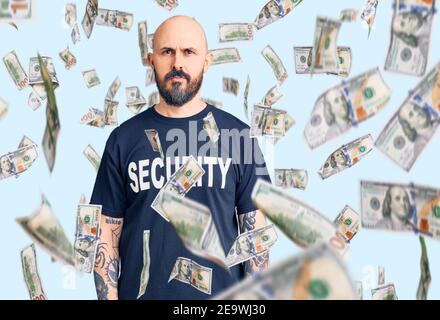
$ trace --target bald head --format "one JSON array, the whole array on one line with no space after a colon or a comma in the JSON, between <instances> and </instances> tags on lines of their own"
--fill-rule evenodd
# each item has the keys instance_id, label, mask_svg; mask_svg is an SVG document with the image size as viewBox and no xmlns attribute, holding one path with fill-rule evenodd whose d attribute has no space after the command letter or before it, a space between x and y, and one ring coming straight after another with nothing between
<instances>
[{"instance_id":1,"label":"bald head","mask_svg":"<svg viewBox=\"0 0 440 320\"><path fill-rule=\"evenodd\" d=\"M208 50L207 38L202 27L194 18L181 15L174 16L167 19L158 26L154 34L153 41L153 50L157 49L160 50L162 42L168 39L172 40L179 39L181 43L189 45L203 51L206 54Z\"/></svg>"}]
</instances>

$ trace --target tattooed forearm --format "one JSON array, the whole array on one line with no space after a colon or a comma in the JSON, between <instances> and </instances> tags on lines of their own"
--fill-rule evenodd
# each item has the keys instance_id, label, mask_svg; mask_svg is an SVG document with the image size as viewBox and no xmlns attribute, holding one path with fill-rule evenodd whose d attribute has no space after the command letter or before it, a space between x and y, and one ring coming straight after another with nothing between
<instances>
[{"instance_id":1,"label":"tattooed forearm","mask_svg":"<svg viewBox=\"0 0 440 320\"><path fill-rule=\"evenodd\" d=\"M252 211L245 214L244 215L242 224L241 229L242 232L250 231L255 229L256 217L257 211Z\"/></svg>"}]
</instances>

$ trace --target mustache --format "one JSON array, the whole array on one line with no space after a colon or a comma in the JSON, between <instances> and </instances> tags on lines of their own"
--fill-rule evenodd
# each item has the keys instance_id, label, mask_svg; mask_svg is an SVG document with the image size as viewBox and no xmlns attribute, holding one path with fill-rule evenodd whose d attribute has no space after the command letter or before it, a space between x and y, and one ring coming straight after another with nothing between
<instances>
[{"instance_id":1,"label":"mustache","mask_svg":"<svg viewBox=\"0 0 440 320\"><path fill-rule=\"evenodd\" d=\"M191 79L191 78L189 74L186 73L181 70L179 70L173 69L173 70L165 75L165 81L169 80L174 77L180 77L185 78L189 83Z\"/></svg>"}]
</instances>

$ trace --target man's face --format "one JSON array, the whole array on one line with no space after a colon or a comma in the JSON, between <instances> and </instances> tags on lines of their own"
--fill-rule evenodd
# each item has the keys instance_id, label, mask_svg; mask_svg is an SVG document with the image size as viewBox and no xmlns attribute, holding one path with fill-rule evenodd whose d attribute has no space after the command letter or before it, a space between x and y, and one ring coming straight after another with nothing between
<instances>
[{"instance_id":1,"label":"man's face","mask_svg":"<svg viewBox=\"0 0 440 320\"><path fill-rule=\"evenodd\" d=\"M12 168L12 166L9 160L6 156L4 156L0 158L0 166L3 172L10 172Z\"/></svg>"},{"instance_id":2,"label":"man's face","mask_svg":"<svg viewBox=\"0 0 440 320\"><path fill-rule=\"evenodd\" d=\"M390 191L391 197L391 203L390 207L391 209L391 213L395 216L399 218L405 218L409 210L409 205L407 196L405 191L401 188L397 187L393 187Z\"/></svg>"},{"instance_id":3,"label":"man's face","mask_svg":"<svg viewBox=\"0 0 440 320\"><path fill-rule=\"evenodd\" d=\"M428 126L429 122L429 119L427 115L423 109L415 105L411 104L406 104L401 110L399 113L399 117L408 122L411 127L412 128L416 130L422 129Z\"/></svg>"},{"instance_id":4,"label":"man's face","mask_svg":"<svg viewBox=\"0 0 440 320\"><path fill-rule=\"evenodd\" d=\"M169 20L159 27L155 33L153 54L149 56L149 60L153 67L157 86L162 97L169 105L177 106L181 106L190 101L198 92L201 86L203 78L203 74L207 69L209 65L211 56L207 53L206 43L203 31L196 22L189 18L183 17L177 17Z\"/></svg>"},{"instance_id":5,"label":"man's face","mask_svg":"<svg viewBox=\"0 0 440 320\"><path fill-rule=\"evenodd\" d=\"M396 16L393 23L393 30L396 32L402 32L408 34L414 34L418 31L422 24L420 19L418 15L414 13L404 13L406 14L401 14Z\"/></svg>"}]
</instances>

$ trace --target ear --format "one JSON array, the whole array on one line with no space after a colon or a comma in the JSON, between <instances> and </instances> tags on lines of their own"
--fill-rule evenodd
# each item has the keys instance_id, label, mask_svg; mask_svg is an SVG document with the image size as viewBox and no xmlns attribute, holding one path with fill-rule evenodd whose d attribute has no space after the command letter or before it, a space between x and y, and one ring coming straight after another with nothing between
<instances>
[{"instance_id":1,"label":"ear","mask_svg":"<svg viewBox=\"0 0 440 320\"><path fill-rule=\"evenodd\" d=\"M147 57L148 64L154 68L153 58L153 54L152 53L148 53L148 57L147 55L148 59Z\"/></svg>"},{"instance_id":2,"label":"ear","mask_svg":"<svg viewBox=\"0 0 440 320\"><path fill-rule=\"evenodd\" d=\"M208 69L212 62L213 58L213 54L211 53L207 53L205 57L203 72L206 73Z\"/></svg>"}]
</instances>

